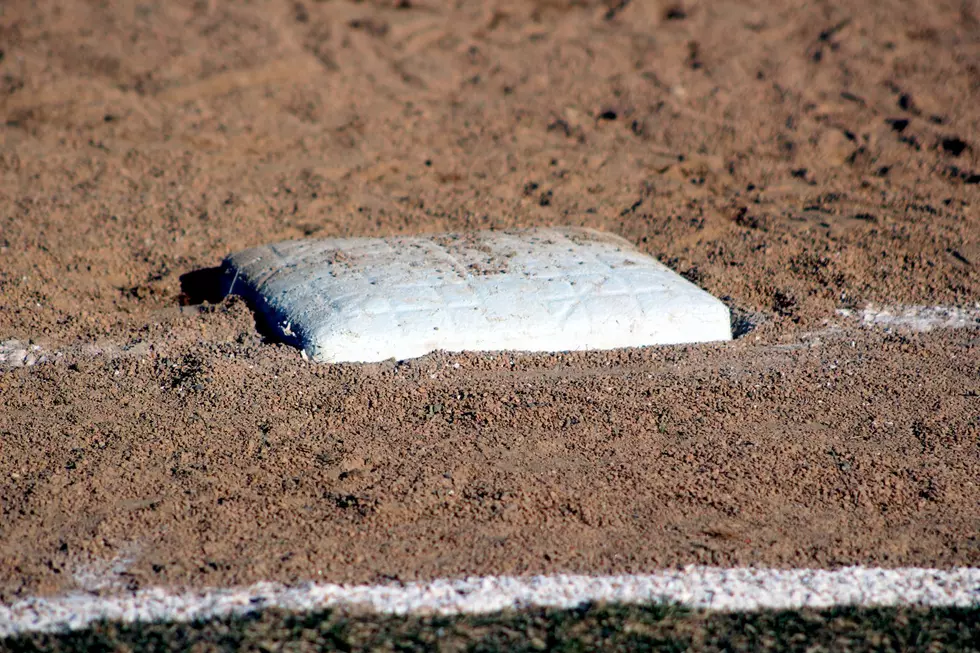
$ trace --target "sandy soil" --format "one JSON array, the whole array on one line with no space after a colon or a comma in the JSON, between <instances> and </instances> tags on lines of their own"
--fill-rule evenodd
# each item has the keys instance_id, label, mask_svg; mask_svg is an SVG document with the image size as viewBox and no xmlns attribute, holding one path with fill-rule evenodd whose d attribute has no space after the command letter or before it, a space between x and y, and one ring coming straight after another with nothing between
<instances>
[{"instance_id":1,"label":"sandy soil","mask_svg":"<svg viewBox=\"0 0 980 653\"><path fill-rule=\"evenodd\" d=\"M679 564L951 566L980 564L980 335L976 329L885 332L836 313L871 303L976 306L980 295L980 3L954 2L708 2L365 2L197 2L6 3L0 14L0 376L0 599L77 588L304 580L362 581L489 573L644 571ZM228 253L258 244L305 236L370 235L560 224L584 225L620 234L729 303L752 329L730 344L567 355L436 354L417 361L363 366L311 365L290 348L261 340L248 307L235 299L215 305L208 272Z\"/></svg>"}]
</instances>

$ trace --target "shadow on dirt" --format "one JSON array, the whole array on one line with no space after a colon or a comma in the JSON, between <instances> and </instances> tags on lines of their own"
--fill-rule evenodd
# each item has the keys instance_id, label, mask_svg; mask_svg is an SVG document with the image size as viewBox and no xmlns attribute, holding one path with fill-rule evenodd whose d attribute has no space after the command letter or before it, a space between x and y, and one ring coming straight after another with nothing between
<instances>
[{"instance_id":1,"label":"shadow on dirt","mask_svg":"<svg viewBox=\"0 0 980 653\"><path fill-rule=\"evenodd\" d=\"M763 313L744 310L733 306L732 301L728 298L723 299L730 309L732 338L738 339L753 331L759 326L768 320L768 316Z\"/></svg>"},{"instance_id":2,"label":"shadow on dirt","mask_svg":"<svg viewBox=\"0 0 980 653\"><path fill-rule=\"evenodd\" d=\"M181 306L198 305L205 303L216 304L221 302L225 296L225 289L223 281L224 271L221 266L194 270L180 276L181 293L178 300Z\"/></svg>"},{"instance_id":3,"label":"shadow on dirt","mask_svg":"<svg viewBox=\"0 0 980 653\"><path fill-rule=\"evenodd\" d=\"M178 298L178 303L182 306L200 306L204 304L216 305L221 303L231 295L230 289L231 281L224 267L218 266L198 269L188 272L179 277L181 292ZM244 296L238 297L245 302L253 316L256 331L265 343L280 343L284 342L273 327L266 321L251 298Z\"/></svg>"}]
</instances>

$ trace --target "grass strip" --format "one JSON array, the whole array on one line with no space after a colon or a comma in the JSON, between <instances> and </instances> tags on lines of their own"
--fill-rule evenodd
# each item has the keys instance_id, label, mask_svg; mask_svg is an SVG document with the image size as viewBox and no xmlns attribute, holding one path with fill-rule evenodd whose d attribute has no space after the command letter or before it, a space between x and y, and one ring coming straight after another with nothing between
<instances>
[{"instance_id":1,"label":"grass strip","mask_svg":"<svg viewBox=\"0 0 980 653\"><path fill-rule=\"evenodd\" d=\"M872 608L844 607L822 610L769 611L737 613L699 611L673 605L589 604L573 610L533 609L482 615L433 616L395 616L339 610L300 614L269 610L248 615L187 623L133 623L103 622L85 630L56 634L34 634L0 641L0 649L15 651L137 651L212 650L306 651L321 650L358 651L591 651L832 651L980 651L980 608Z\"/></svg>"}]
</instances>

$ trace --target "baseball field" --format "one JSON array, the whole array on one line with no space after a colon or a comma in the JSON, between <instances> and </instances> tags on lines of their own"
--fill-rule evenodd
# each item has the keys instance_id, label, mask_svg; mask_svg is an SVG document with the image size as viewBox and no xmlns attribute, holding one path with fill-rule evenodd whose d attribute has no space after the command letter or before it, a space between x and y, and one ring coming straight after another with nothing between
<instances>
[{"instance_id":1,"label":"baseball field","mask_svg":"<svg viewBox=\"0 0 980 653\"><path fill-rule=\"evenodd\" d=\"M980 2L956 1L550 0L61 1L12 1L0 7L0 648L288 647L481 649L698 648L980 649L980 164ZM723 302L732 313L732 341L591 351L440 351L402 361L324 364L270 335L248 301L221 295L219 266L229 254L283 240L411 235L580 226L616 234Z\"/></svg>"}]
</instances>

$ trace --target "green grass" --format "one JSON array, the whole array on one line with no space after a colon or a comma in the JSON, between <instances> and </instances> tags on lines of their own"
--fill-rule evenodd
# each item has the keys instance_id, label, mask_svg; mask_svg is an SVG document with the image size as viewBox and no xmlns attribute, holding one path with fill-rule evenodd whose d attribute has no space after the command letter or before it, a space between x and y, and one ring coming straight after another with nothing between
<instances>
[{"instance_id":1,"label":"green grass","mask_svg":"<svg viewBox=\"0 0 980 653\"><path fill-rule=\"evenodd\" d=\"M537 609L488 615L443 617L427 616L397 617L339 611L297 614L271 610L247 616L188 623L123 624L107 622L79 632L50 635L39 634L0 641L0 649L15 651L132 651L219 650L302 651L325 650L356 651L543 651L687 651L980 651L980 607L966 609L884 608L838 608L825 610L775 611L731 614L690 610L672 605L623 606L595 604L572 610Z\"/></svg>"}]
</instances>

